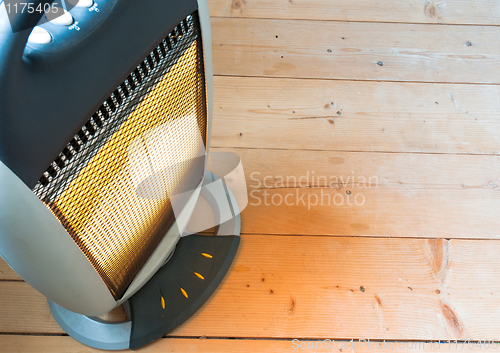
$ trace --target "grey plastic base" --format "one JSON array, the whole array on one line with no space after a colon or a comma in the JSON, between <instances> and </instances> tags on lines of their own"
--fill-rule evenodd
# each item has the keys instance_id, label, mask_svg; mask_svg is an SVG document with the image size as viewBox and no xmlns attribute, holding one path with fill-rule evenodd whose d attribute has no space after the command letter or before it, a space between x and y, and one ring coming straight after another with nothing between
<instances>
[{"instance_id":1,"label":"grey plastic base","mask_svg":"<svg viewBox=\"0 0 500 353\"><path fill-rule=\"evenodd\" d=\"M49 300L48 301L49 307L55 319L64 331L77 341L94 348L109 350L118 350L130 348L130 338L132 325L132 321L118 322L107 322L96 317L88 317L68 310ZM204 185L201 190L201 195L206 198L212 207L218 224L215 235L219 236L228 235L239 236L241 226L238 206L233 194L227 187L224 182L212 173L207 171L205 176ZM231 217L228 221L220 222L226 219Z\"/></svg>"},{"instance_id":2,"label":"grey plastic base","mask_svg":"<svg viewBox=\"0 0 500 353\"><path fill-rule=\"evenodd\" d=\"M48 300L48 304L55 319L64 331L76 340L86 345L96 348L110 350L117 350L129 348L132 322L130 321L116 323L106 322L96 317L89 317L72 312Z\"/></svg>"}]
</instances>

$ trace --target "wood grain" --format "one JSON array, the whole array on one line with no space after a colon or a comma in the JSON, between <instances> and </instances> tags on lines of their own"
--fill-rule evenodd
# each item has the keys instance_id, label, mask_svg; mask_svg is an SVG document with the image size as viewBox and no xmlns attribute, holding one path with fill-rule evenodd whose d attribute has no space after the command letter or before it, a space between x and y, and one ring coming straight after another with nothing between
<instances>
[{"instance_id":1,"label":"wood grain","mask_svg":"<svg viewBox=\"0 0 500 353\"><path fill-rule=\"evenodd\" d=\"M334 341L333 343L310 341L277 340L223 339L210 339L202 338L164 338L138 350L141 353L197 353L201 352L208 353L222 353L245 352L262 353L293 352L300 348L301 343L304 350L311 353L322 352L333 346L340 349L332 350L339 353L342 346L344 351L349 351L350 341ZM47 353L97 353L103 351L85 346L69 337L29 336L1 335L0 340L0 348L3 352L16 353L26 352ZM353 345L356 352L371 353L378 352L385 353L392 352L396 353L412 351L417 353L437 350L444 353L455 352L459 349L465 349L469 352L483 352L488 344L479 345L458 343L420 342L366 342L362 341ZM492 349L497 345L489 344L487 348ZM131 352L128 350L120 350L114 352Z\"/></svg>"},{"instance_id":2,"label":"wood grain","mask_svg":"<svg viewBox=\"0 0 500 353\"><path fill-rule=\"evenodd\" d=\"M244 221L241 231L246 234L311 234L324 235L413 237L436 238L474 238L497 239L500 234L500 225L498 221L498 209L500 205L500 196L497 191L481 189L472 189L456 190L440 188L435 189L427 188L422 189L408 188L392 189L351 186L347 185L339 189L333 188L288 189L254 190L249 199L249 206L243 211Z\"/></svg>"},{"instance_id":3,"label":"wood grain","mask_svg":"<svg viewBox=\"0 0 500 353\"><path fill-rule=\"evenodd\" d=\"M176 336L299 338L423 340L468 339L496 339L500 328L500 256L500 241L443 240L331 237L259 236L244 236L235 261L221 286L200 311L170 335ZM0 299L1 333L63 333L53 320L44 298L23 282L0 282Z\"/></svg>"},{"instance_id":4,"label":"wood grain","mask_svg":"<svg viewBox=\"0 0 500 353\"><path fill-rule=\"evenodd\" d=\"M283 77L391 81L408 81L466 83L500 83L500 35L497 27L457 26L440 26L419 24L330 22L320 21L212 18L213 47L213 66L215 75Z\"/></svg>"},{"instance_id":5,"label":"wood grain","mask_svg":"<svg viewBox=\"0 0 500 353\"><path fill-rule=\"evenodd\" d=\"M296 188L306 189L311 188L340 187L344 189L352 185L386 189L397 189L434 190L438 189L453 190L475 189L496 190L500 181L500 156L476 155L428 154L320 151L229 148L212 148L211 153L228 152L236 154L241 158L249 191L257 189Z\"/></svg>"},{"instance_id":6,"label":"wood grain","mask_svg":"<svg viewBox=\"0 0 500 353\"><path fill-rule=\"evenodd\" d=\"M9 282L0 281L0 318L0 332L5 333L37 333L41 334L50 333L54 333L63 334L64 332L55 321L49 309L46 298L26 283L21 281Z\"/></svg>"},{"instance_id":7,"label":"wood grain","mask_svg":"<svg viewBox=\"0 0 500 353\"><path fill-rule=\"evenodd\" d=\"M489 154L500 154L500 90L499 86L368 82L232 77L214 77L214 116L211 145L215 147L231 147L323 150L450 153Z\"/></svg>"},{"instance_id":8,"label":"wood grain","mask_svg":"<svg viewBox=\"0 0 500 353\"><path fill-rule=\"evenodd\" d=\"M288 150L219 149L215 148L211 151L229 151L240 155L245 170L248 192L248 207L243 211L242 232L248 234L336 235L351 236L386 236L440 238L485 238L498 239L500 232L497 211L500 207L500 158L495 156L443 155L387 153L365 153Z\"/></svg>"},{"instance_id":9,"label":"wood grain","mask_svg":"<svg viewBox=\"0 0 500 353\"><path fill-rule=\"evenodd\" d=\"M333 2L326 0L296 0L290 1L266 0L209 0L209 7L212 17L234 17L257 18L348 21L381 22L430 23L441 24L463 24L498 25L500 18L500 9L495 1L483 0L441 0L437 1L427 0L418 0L414 1L406 0L397 1L389 0L374 1L358 0L337 0Z\"/></svg>"},{"instance_id":10,"label":"wood grain","mask_svg":"<svg viewBox=\"0 0 500 353\"><path fill-rule=\"evenodd\" d=\"M20 281L22 280L9 266L3 259L0 259L0 276L1 280Z\"/></svg>"}]
</instances>

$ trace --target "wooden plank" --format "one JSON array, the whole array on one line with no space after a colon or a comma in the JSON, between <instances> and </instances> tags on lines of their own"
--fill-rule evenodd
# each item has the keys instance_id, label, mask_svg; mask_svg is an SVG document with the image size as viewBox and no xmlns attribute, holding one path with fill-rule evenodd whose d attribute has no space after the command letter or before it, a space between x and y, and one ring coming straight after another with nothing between
<instances>
[{"instance_id":1,"label":"wooden plank","mask_svg":"<svg viewBox=\"0 0 500 353\"><path fill-rule=\"evenodd\" d=\"M230 147L362 151L500 154L500 90L499 86L367 82L228 77L214 77L214 116L211 146L216 147Z\"/></svg>"},{"instance_id":2,"label":"wooden plank","mask_svg":"<svg viewBox=\"0 0 500 353\"><path fill-rule=\"evenodd\" d=\"M500 34L498 27L456 26L440 26L419 24L330 22L325 21L212 18L213 47L213 67L215 75L253 76L396 81L410 81L464 83L500 83Z\"/></svg>"},{"instance_id":3,"label":"wooden plank","mask_svg":"<svg viewBox=\"0 0 500 353\"><path fill-rule=\"evenodd\" d=\"M201 310L174 332L173 336L201 337L256 337L273 338L400 339L414 340L477 339L497 338L500 328L500 256L500 241L444 240L332 237L261 236L243 236L236 259L222 284ZM40 295L23 282L0 282L0 314L2 318L0 332L49 333L62 333L51 318L47 304Z\"/></svg>"},{"instance_id":4,"label":"wooden plank","mask_svg":"<svg viewBox=\"0 0 500 353\"><path fill-rule=\"evenodd\" d=\"M307 189L311 188L340 187L344 189L353 185L386 189L426 189L430 190L441 189L452 190L475 189L497 189L500 177L500 156L478 155L430 154L353 152L257 149L233 148L212 148L210 153L228 152L236 154L241 158L249 191L256 189L297 188Z\"/></svg>"},{"instance_id":5,"label":"wooden plank","mask_svg":"<svg viewBox=\"0 0 500 353\"><path fill-rule=\"evenodd\" d=\"M499 181L500 177L499 156L441 155L378 153L330 152L323 151L220 149L215 148L211 151L230 151L240 155L246 173L249 204L243 212L242 232L246 234L332 235L353 236L383 236L449 238L488 238L497 239L500 235L500 225L497 211L500 207Z\"/></svg>"},{"instance_id":6,"label":"wooden plank","mask_svg":"<svg viewBox=\"0 0 500 353\"><path fill-rule=\"evenodd\" d=\"M500 24L500 9L495 2L488 0L441 0L437 1L421 0L403 0L399 1L387 0L372 1L360 0L338 0L334 2L326 0L295 0L286 2L275 0L209 0L210 14L214 17L235 17L258 18L350 21L377 22L429 23L448 24L463 24L496 25Z\"/></svg>"},{"instance_id":7,"label":"wooden plank","mask_svg":"<svg viewBox=\"0 0 500 353\"><path fill-rule=\"evenodd\" d=\"M0 259L0 279L3 280L21 280L21 278L2 260L4 259Z\"/></svg>"},{"instance_id":8,"label":"wooden plank","mask_svg":"<svg viewBox=\"0 0 500 353\"><path fill-rule=\"evenodd\" d=\"M161 353L165 352L174 353L226 353L241 352L268 353L290 351L298 349L313 353L318 352L323 352L331 347L339 348L344 347L342 351L350 351L351 343L356 352L371 353L406 352L410 350L417 353L437 350L444 353L456 352L459 348L472 352L481 352L485 349L496 349L497 344L487 343L475 344L471 343L467 344L451 342L450 343L405 341L372 342L326 341L321 342L313 341L274 340L226 339L207 339L202 337L198 339L170 338L164 338L136 351L142 353ZM97 353L103 351L85 346L69 337L0 335L0 348L3 352L16 353L34 352L41 353ZM120 350L116 352L131 352L128 350Z\"/></svg>"},{"instance_id":9,"label":"wooden plank","mask_svg":"<svg viewBox=\"0 0 500 353\"><path fill-rule=\"evenodd\" d=\"M242 232L246 234L305 234L328 235L412 237L443 238L479 238L494 239L500 236L500 225L498 221L498 210L500 206L500 196L497 190L477 189L449 190L442 188L433 189L429 188L423 189L406 188L394 189L347 185L340 189L332 188L288 189L254 190L249 199L249 205L243 212Z\"/></svg>"},{"instance_id":10,"label":"wooden plank","mask_svg":"<svg viewBox=\"0 0 500 353\"><path fill-rule=\"evenodd\" d=\"M26 283L21 281L11 281L7 282L0 282L0 318L0 333L56 333L63 334L64 332L55 321L49 309L46 298Z\"/></svg>"}]
</instances>

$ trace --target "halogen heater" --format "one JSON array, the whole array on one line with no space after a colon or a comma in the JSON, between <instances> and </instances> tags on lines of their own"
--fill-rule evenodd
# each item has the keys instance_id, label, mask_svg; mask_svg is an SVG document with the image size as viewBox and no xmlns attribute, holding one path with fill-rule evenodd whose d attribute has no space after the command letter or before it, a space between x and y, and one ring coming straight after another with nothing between
<instances>
[{"instance_id":1,"label":"halogen heater","mask_svg":"<svg viewBox=\"0 0 500 353\"><path fill-rule=\"evenodd\" d=\"M55 0L28 0L24 10L20 1L5 0L0 9L0 253L4 260L29 284L47 297L52 314L67 333L84 344L103 349L136 349L170 332L196 311L214 291L229 268L238 246L240 223L238 208L230 189L216 176L207 170L212 111L212 75L210 22L206 0ZM209 201L220 224L217 228L220 236L190 234L184 231L201 193ZM127 321L116 323L107 322L95 317L123 304L127 315ZM233 217L221 219L221 211L229 209Z\"/></svg>"}]
</instances>

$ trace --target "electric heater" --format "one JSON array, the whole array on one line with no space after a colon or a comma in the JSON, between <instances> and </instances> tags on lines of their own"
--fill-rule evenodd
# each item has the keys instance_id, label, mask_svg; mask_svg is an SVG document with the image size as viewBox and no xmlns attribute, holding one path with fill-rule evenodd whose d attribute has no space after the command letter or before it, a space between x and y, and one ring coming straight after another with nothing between
<instances>
[{"instance_id":1,"label":"electric heater","mask_svg":"<svg viewBox=\"0 0 500 353\"><path fill-rule=\"evenodd\" d=\"M202 305L220 283L232 260L238 246L239 220L236 203L228 187L203 187L220 179L206 170L212 111L212 80L210 25L206 0L59 0L53 1L31 0L23 12L19 1L5 0L0 10L0 252L4 260L28 283L47 297L53 314L61 326L74 338L91 346L108 349L138 348L167 333L183 322ZM205 236L193 234L182 236L200 193L213 203L219 219L221 202L229 205L233 218L222 225L231 236ZM129 320L121 323L107 323L95 318L121 304L125 305Z\"/></svg>"}]
</instances>

